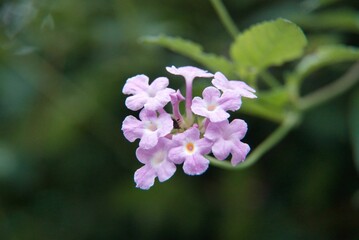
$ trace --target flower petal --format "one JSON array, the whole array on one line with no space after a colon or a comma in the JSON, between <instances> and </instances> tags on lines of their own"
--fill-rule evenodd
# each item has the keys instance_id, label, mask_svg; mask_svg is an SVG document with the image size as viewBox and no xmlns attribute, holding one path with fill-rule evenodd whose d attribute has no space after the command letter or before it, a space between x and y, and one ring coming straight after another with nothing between
<instances>
[{"instance_id":1,"label":"flower petal","mask_svg":"<svg viewBox=\"0 0 359 240\"><path fill-rule=\"evenodd\" d=\"M232 155L231 163L234 167L235 166L239 163L245 160L245 159L247 155L250 150L250 148L248 144L241 142L238 140L235 144L231 151Z\"/></svg>"},{"instance_id":2,"label":"flower petal","mask_svg":"<svg viewBox=\"0 0 359 240\"><path fill-rule=\"evenodd\" d=\"M211 86L204 89L202 94L203 98L207 103L216 102L217 102L220 96L220 91L216 88Z\"/></svg>"},{"instance_id":3,"label":"flower petal","mask_svg":"<svg viewBox=\"0 0 359 240\"><path fill-rule=\"evenodd\" d=\"M122 91L125 94L136 94L147 90L149 86L148 83L149 82L149 78L145 75L141 74L142 75L137 75L133 77L128 79L125 84Z\"/></svg>"},{"instance_id":4,"label":"flower petal","mask_svg":"<svg viewBox=\"0 0 359 240\"><path fill-rule=\"evenodd\" d=\"M150 91L153 90L153 91L157 91L165 89L169 84L169 79L165 77L159 77L157 78L151 83L149 87Z\"/></svg>"},{"instance_id":5,"label":"flower petal","mask_svg":"<svg viewBox=\"0 0 359 240\"><path fill-rule=\"evenodd\" d=\"M133 116L127 116L124 120L122 126L121 130L122 130L125 137L125 138L131 142L134 142L137 138L141 138L141 137L143 133L143 123L137 119Z\"/></svg>"},{"instance_id":6,"label":"flower petal","mask_svg":"<svg viewBox=\"0 0 359 240\"><path fill-rule=\"evenodd\" d=\"M233 145L232 144L230 141L226 141L222 139L218 139L213 145L212 147L212 151L214 155L217 159L222 160L226 159L230 153Z\"/></svg>"},{"instance_id":7,"label":"flower petal","mask_svg":"<svg viewBox=\"0 0 359 240\"><path fill-rule=\"evenodd\" d=\"M244 137L247 131L247 124L244 120L240 119L234 119L230 124L227 130L228 133L231 133L232 137L233 137L240 140Z\"/></svg>"},{"instance_id":8,"label":"flower petal","mask_svg":"<svg viewBox=\"0 0 359 240\"><path fill-rule=\"evenodd\" d=\"M149 149L155 146L158 142L158 137L157 133L149 130L144 130L143 134L139 143L140 148Z\"/></svg>"},{"instance_id":9,"label":"flower petal","mask_svg":"<svg viewBox=\"0 0 359 240\"><path fill-rule=\"evenodd\" d=\"M139 93L141 94L137 94L129 97L128 96L125 102L126 107L131 110L136 111L141 109L148 100L148 95L145 93Z\"/></svg>"},{"instance_id":10,"label":"flower petal","mask_svg":"<svg viewBox=\"0 0 359 240\"><path fill-rule=\"evenodd\" d=\"M198 154L193 154L195 155L191 155L187 156L185 161L183 165L183 169L186 174L191 175L199 175L206 171L209 165L209 160L203 157L202 155Z\"/></svg>"},{"instance_id":11,"label":"flower petal","mask_svg":"<svg viewBox=\"0 0 359 240\"><path fill-rule=\"evenodd\" d=\"M168 180L171 176L172 177L176 170L176 168L175 164L169 161L164 161L159 168L156 168L156 172L159 180L161 182Z\"/></svg>"},{"instance_id":12,"label":"flower petal","mask_svg":"<svg viewBox=\"0 0 359 240\"><path fill-rule=\"evenodd\" d=\"M223 91L228 89L229 88L228 79L220 72L216 72L214 76L214 79L212 80L212 84L217 88Z\"/></svg>"},{"instance_id":13,"label":"flower petal","mask_svg":"<svg viewBox=\"0 0 359 240\"><path fill-rule=\"evenodd\" d=\"M156 175L154 169L153 169L148 165L144 165L136 171L134 175L134 179L136 183L136 187L144 190L148 190L149 188L153 186Z\"/></svg>"},{"instance_id":14,"label":"flower petal","mask_svg":"<svg viewBox=\"0 0 359 240\"><path fill-rule=\"evenodd\" d=\"M207 127L204 134L204 137L208 139L213 141L217 140L217 139L222 137L223 132L225 128L228 124L228 120L226 118L226 120L219 122L210 122Z\"/></svg>"},{"instance_id":15,"label":"flower petal","mask_svg":"<svg viewBox=\"0 0 359 240\"><path fill-rule=\"evenodd\" d=\"M182 164L184 161L186 156L184 147L181 145L182 146L175 147L169 150L168 156L169 160L176 164Z\"/></svg>"},{"instance_id":16,"label":"flower petal","mask_svg":"<svg viewBox=\"0 0 359 240\"><path fill-rule=\"evenodd\" d=\"M221 97L218 101L222 109L227 110L235 111L239 109L241 106L242 101L241 100L240 96L236 95L235 93L226 91L226 92L223 93Z\"/></svg>"}]
</instances>

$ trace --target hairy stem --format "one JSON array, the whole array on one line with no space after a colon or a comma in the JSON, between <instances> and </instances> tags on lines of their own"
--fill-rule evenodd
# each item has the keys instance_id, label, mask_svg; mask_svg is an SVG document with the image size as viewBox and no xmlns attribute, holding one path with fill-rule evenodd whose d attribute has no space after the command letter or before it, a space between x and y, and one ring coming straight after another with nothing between
<instances>
[{"instance_id":1,"label":"hairy stem","mask_svg":"<svg viewBox=\"0 0 359 240\"><path fill-rule=\"evenodd\" d=\"M289 131L295 127L298 123L300 119L300 115L296 112L288 113L288 114L282 124L273 132L259 145L255 148L245 161L241 163L234 167L232 166L230 162L226 161L221 161L214 158L210 156L206 156L207 159L209 159L211 164L218 167L231 170L237 170L246 168L252 165L258 161L261 157L278 143L282 139L287 135Z\"/></svg>"},{"instance_id":2,"label":"hairy stem","mask_svg":"<svg viewBox=\"0 0 359 240\"><path fill-rule=\"evenodd\" d=\"M324 87L317 91L299 99L298 103L299 109L303 110L307 110L317 106L338 96L351 88L358 82L359 78L359 61L353 65L344 75L332 83Z\"/></svg>"},{"instance_id":3,"label":"hairy stem","mask_svg":"<svg viewBox=\"0 0 359 240\"><path fill-rule=\"evenodd\" d=\"M239 33L239 32L236 26L229 15L228 11L227 10L224 6L221 0L211 0L211 2L220 19L222 23L225 27L234 40Z\"/></svg>"}]
</instances>

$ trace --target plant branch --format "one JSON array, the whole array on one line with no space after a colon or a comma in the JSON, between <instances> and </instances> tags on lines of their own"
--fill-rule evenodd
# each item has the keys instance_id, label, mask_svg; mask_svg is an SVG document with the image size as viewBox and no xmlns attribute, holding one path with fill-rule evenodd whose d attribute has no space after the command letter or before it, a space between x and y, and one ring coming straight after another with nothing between
<instances>
[{"instance_id":1,"label":"plant branch","mask_svg":"<svg viewBox=\"0 0 359 240\"><path fill-rule=\"evenodd\" d=\"M261 157L278 143L282 139L288 134L290 130L294 128L298 123L300 119L299 113L293 112L288 114L282 124L273 132L259 145L255 148L245 161L241 163L234 167L233 167L229 161L221 161L214 158L210 156L206 156L207 159L209 159L211 164L218 167L230 170L237 170L246 168L252 165L258 161Z\"/></svg>"},{"instance_id":2,"label":"plant branch","mask_svg":"<svg viewBox=\"0 0 359 240\"><path fill-rule=\"evenodd\" d=\"M221 0L211 0L211 2L220 19L222 23L225 27L234 40L235 39L239 33L239 31L231 18L227 10L224 6Z\"/></svg>"},{"instance_id":3,"label":"plant branch","mask_svg":"<svg viewBox=\"0 0 359 240\"><path fill-rule=\"evenodd\" d=\"M267 71L263 71L259 74L262 79L269 87L274 88L279 87L281 85L279 81L271 74Z\"/></svg>"},{"instance_id":4,"label":"plant branch","mask_svg":"<svg viewBox=\"0 0 359 240\"><path fill-rule=\"evenodd\" d=\"M303 110L307 110L317 106L338 96L351 88L358 82L359 78L359 60L341 77L332 83L324 87L317 91L299 99L298 103L299 109Z\"/></svg>"}]
</instances>

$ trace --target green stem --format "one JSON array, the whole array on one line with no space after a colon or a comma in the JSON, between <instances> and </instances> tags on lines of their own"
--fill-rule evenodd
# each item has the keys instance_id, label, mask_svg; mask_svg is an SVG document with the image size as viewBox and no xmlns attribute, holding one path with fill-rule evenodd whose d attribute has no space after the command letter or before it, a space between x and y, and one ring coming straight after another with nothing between
<instances>
[{"instance_id":1,"label":"green stem","mask_svg":"<svg viewBox=\"0 0 359 240\"><path fill-rule=\"evenodd\" d=\"M274 88L279 87L281 84L280 83L273 75L266 71L263 71L259 74L262 79L269 87Z\"/></svg>"},{"instance_id":2,"label":"green stem","mask_svg":"<svg viewBox=\"0 0 359 240\"><path fill-rule=\"evenodd\" d=\"M353 65L344 75L332 83L324 87L317 91L299 99L298 103L299 109L303 110L307 110L317 106L338 96L351 88L358 82L359 78L359 61Z\"/></svg>"},{"instance_id":3,"label":"green stem","mask_svg":"<svg viewBox=\"0 0 359 240\"><path fill-rule=\"evenodd\" d=\"M236 26L232 20L227 10L224 6L221 0L211 0L211 2L220 19L222 23L225 27L234 40L239 33L239 32Z\"/></svg>"},{"instance_id":4,"label":"green stem","mask_svg":"<svg viewBox=\"0 0 359 240\"><path fill-rule=\"evenodd\" d=\"M206 156L207 159L209 159L211 164L218 167L231 170L237 170L246 168L252 165L258 161L264 154L272 148L282 139L287 135L289 131L295 127L298 123L300 119L300 114L296 113L297 112L288 113L288 114L282 124L264 140L261 144L256 147L244 162L237 165L237 166L233 167L229 161L221 161L214 158L210 156Z\"/></svg>"}]
</instances>

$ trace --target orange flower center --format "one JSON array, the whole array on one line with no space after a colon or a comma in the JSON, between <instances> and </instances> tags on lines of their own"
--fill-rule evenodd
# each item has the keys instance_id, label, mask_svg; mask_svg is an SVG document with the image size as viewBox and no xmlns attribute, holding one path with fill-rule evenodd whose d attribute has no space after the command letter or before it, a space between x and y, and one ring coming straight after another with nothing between
<instances>
[{"instance_id":1,"label":"orange flower center","mask_svg":"<svg viewBox=\"0 0 359 240\"><path fill-rule=\"evenodd\" d=\"M187 152L192 153L193 153L194 149L195 148L193 143L191 142L190 142L186 144L186 148Z\"/></svg>"}]
</instances>

